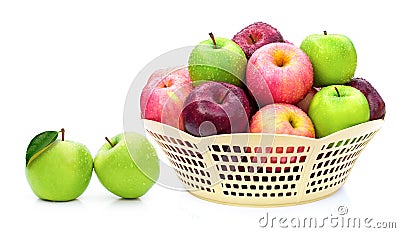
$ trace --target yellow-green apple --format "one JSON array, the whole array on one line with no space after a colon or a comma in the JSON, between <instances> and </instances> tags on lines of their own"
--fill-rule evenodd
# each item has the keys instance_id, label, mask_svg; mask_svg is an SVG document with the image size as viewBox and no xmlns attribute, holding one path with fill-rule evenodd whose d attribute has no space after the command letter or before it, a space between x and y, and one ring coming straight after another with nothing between
<instances>
[{"instance_id":1,"label":"yellow-green apple","mask_svg":"<svg viewBox=\"0 0 400 233\"><path fill-rule=\"evenodd\" d=\"M313 87L312 87L305 97L297 103L296 102L296 106L303 110L306 113L308 113L309 106L311 101L313 97L319 90L319 88Z\"/></svg>"},{"instance_id":2,"label":"yellow-green apple","mask_svg":"<svg viewBox=\"0 0 400 233\"><path fill-rule=\"evenodd\" d=\"M94 168L97 176L102 185L113 194L125 198L137 198L145 194L153 185L157 180L159 176L159 163L156 151L146 137L137 133L128 132L126 133L119 134L109 140L106 136L107 142L99 149L94 160Z\"/></svg>"},{"instance_id":3,"label":"yellow-green apple","mask_svg":"<svg viewBox=\"0 0 400 233\"><path fill-rule=\"evenodd\" d=\"M320 87L337 84L347 84L354 75L357 64L357 57L356 50L351 40L347 36L338 34L328 34L325 30L323 34L313 34L306 37L302 42L300 47L310 58L314 71L314 86Z\"/></svg>"},{"instance_id":4,"label":"yellow-green apple","mask_svg":"<svg viewBox=\"0 0 400 233\"><path fill-rule=\"evenodd\" d=\"M226 38L216 37L211 33L209 33L210 39L200 42L191 52L188 63L189 65L189 73L195 87L205 81L216 81L229 83L238 86L243 86L247 62L246 56L240 47L236 43L231 40Z\"/></svg>"},{"instance_id":5,"label":"yellow-green apple","mask_svg":"<svg viewBox=\"0 0 400 233\"><path fill-rule=\"evenodd\" d=\"M320 138L343 129L369 121L370 113L368 102L362 92L350 86L340 85L332 85L322 88L319 92L315 94L310 104L308 113L314 125L316 132L316 136Z\"/></svg>"},{"instance_id":6,"label":"yellow-green apple","mask_svg":"<svg viewBox=\"0 0 400 233\"><path fill-rule=\"evenodd\" d=\"M174 127L183 130L183 122L180 114L181 114L184 102L186 98L193 89L193 86L188 71L187 67L175 68L161 69L154 72L150 77L147 83L143 89L140 98L140 106L142 118L157 121Z\"/></svg>"},{"instance_id":7,"label":"yellow-green apple","mask_svg":"<svg viewBox=\"0 0 400 233\"><path fill-rule=\"evenodd\" d=\"M251 118L250 125L250 133L267 133L282 134L295 135L313 138L315 137L315 133L313 124L308 115L299 108L293 105L288 104L277 103L264 106Z\"/></svg>"},{"instance_id":8,"label":"yellow-green apple","mask_svg":"<svg viewBox=\"0 0 400 233\"><path fill-rule=\"evenodd\" d=\"M256 22L251 24L244 28L234 36L232 40L240 46L244 52L248 60L254 52L261 47L267 44L277 42L284 42L283 38L279 31L275 28L268 24L263 22Z\"/></svg>"},{"instance_id":9,"label":"yellow-green apple","mask_svg":"<svg viewBox=\"0 0 400 233\"><path fill-rule=\"evenodd\" d=\"M271 43L262 47L255 51L249 60L246 75L246 83L250 92L252 93L260 107L273 103L285 103L294 104L301 100L309 91L313 84L313 72L311 63L307 55L299 48L294 45L287 43Z\"/></svg>"},{"instance_id":10,"label":"yellow-green apple","mask_svg":"<svg viewBox=\"0 0 400 233\"><path fill-rule=\"evenodd\" d=\"M217 134L241 133L248 131L248 122L250 109L248 100L244 91L240 88L231 84L220 82L207 81L196 87L189 95L186 100L182 114L185 128L185 131L196 136L207 136Z\"/></svg>"},{"instance_id":11,"label":"yellow-green apple","mask_svg":"<svg viewBox=\"0 0 400 233\"><path fill-rule=\"evenodd\" d=\"M374 120L384 118L385 114L386 114L385 103L384 101L376 89L366 80L362 78L353 78L347 85L351 86L361 91L367 99L369 104L370 110L370 120Z\"/></svg>"},{"instance_id":12,"label":"yellow-green apple","mask_svg":"<svg viewBox=\"0 0 400 233\"><path fill-rule=\"evenodd\" d=\"M41 199L53 201L69 201L78 198L86 189L91 179L93 167L93 160L89 150L83 144L76 142L64 140L64 129L62 129L62 139L57 139L58 131L46 131L34 137L30 143L27 150L26 173L26 177L31 188L37 197Z\"/></svg>"}]
</instances>

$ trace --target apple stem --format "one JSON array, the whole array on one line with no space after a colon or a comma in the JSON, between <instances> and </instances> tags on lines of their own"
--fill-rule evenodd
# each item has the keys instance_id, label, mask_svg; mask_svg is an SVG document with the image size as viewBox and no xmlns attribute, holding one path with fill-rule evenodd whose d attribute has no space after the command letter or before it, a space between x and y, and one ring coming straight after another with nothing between
<instances>
[{"instance_id":1,"label":"apple stem","mask_svg":"<svg viewBox=\"0 0 400 233\"><path fill-rule=\"evenodd\" d=\"M327 30L323 31L324 35L327 35L327 31L325 31Z\"/></svg>"},{"instance_id":2,"label":"apple stem","mask_svg":"<svg viewBox=\"0 0 400 233\"><path fill-rule=\"evenodd\" d=\"M110 147L114 147L114 144L107 138L109 137L105 137L105 140L112 146Z\"/></svg>"},{"instance_id":3,"label":"apple stem","mask_svg":"<svg viewBox=\"0 0 400 233\"><path fill-rule=\"evenodd\" d=\"M215 49L217 49L218 48L213 34L214 33L210 32L209 35L213 42Z\"/></svg>"},{"instance_id":4,"label":"apple stem","mask_svg":"<svg viewBox=\"0 0 400 233\"><path fill-rule=\"evenodd\" d=\"M251 34L248 35L248 36L251 40L252 44L255 44L255 41Z\"/></svg>"},{"instance_id":5,"label":"apple stem","mask_svg":"<svg viewBox=\"0 0 400 233\"><path fill-rule=\"evenodd\" d=\"M339 98L340 96L340 94L336 86L334 87L338 95Z\"/></svg>"},{"instance_id":6,"label":"apple stem","mask_svg":"<svg viewBox=\"0 0 400 233\"><path fill-rule=\"evenodd\" d=\"M63 128L59 131L61 131L62 141L64 141L65 131L65 129Z\"/></svg>"},{"instance_id":7,"label":"apple stem","mask_svg":"<svg viewBox=\"0 0 400 233\"><path fill-rule=\"evenodd\" d=\"M219 104L222 104L227 96L231 91L229 88L223 97L219 102Z\"/></svg>"}]
</instances>

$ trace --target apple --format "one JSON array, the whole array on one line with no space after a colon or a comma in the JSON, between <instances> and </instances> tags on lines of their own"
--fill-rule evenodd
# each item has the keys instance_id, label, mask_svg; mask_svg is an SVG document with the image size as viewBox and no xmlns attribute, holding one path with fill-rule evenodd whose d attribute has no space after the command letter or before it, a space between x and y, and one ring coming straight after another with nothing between
<instances>
[{"instance_id":1,"label":"apple","mask_svg":"<svg viewBox=\"0 0 400 233\"><path fill-rule=\"evenodd\" d=\"M247 86L244 86L243 89L245 93L249 103L250 111L250 117L254 115L260 108L257 102L254 97L248 89Z\"/></svg>"},{"instance_id":2,"label":"apple","mask_svg":"<svg viewBox=\"0 0 400 233\"><path fill-rule=\"evenodd\" d=\"M256 22L244 28L234 36L232 40L240 46L244 52L248 60L254 52L261 47L267 44L277 42L284 42L283 38L279 31L275 28L268 24L263 22Z\"/></svg>"},{"instance_id":3,"label":"apple","mask_svg":"<svg viewBox=\"0 0 400 233\"><path fill-rule=\"evenodd\" d=\"M98 150L94 160L94 170L99 180L104 187L112 193L123 198L137 198L145 194L153 185L157 180L160 172L158 159L156 151L146 137L137 133L128 132L126 133L121 133L110 139L106 138L107 142Z\"/></svg>"},{"instance_id":4,"label":"apple","mask_svg":"<svg viewBox=\"0 0 400 233\"><path fill-rule=\"evenodd\" d=\"M308 113L314 125L316 132L316 136L320 138L343 129L362 123L369 121L370 112L368 102L362 92L350 86L340 85L332 85L323 88L317 93L315 95L311 101Z\"/></svg>"},{"instance_id":5,"label":"apple","mask_svg":"<svg viewBox=\"0 0 400 233\"><path fill-rule=\"evenodd\" d=\"M260 107L273 103L285 103L294 104L304 98L311 88L313 84L313 74L312 65L307 55L299 48L294 45L287 43L270 43L256 50L249 60L246 75L246 83L249 90L255 98Z\"/></svg>"},{"instance_id":6,"label":"apple","mask_svg":"<svg viewBox=\"0 0 400 233\"><path fill-rule=\"evenodd\" d=\"M183 130L183 122L180 116L183 106L183 104L186 98L193 89L193 86L188 71L187 67L182 67L176 68L161 69L154 72L150 77L147 83L141 93L140 100L141 118L152 120L166 124L174 127Z\"/></svg>"},{"instance_id":7,"label":"apple","mask_svg":"<svg viewBox=\"0 0 400 233\"><path fill-rule=\"evenodd\" d=\"M282 134L295 135L313 138L315 137L315 133L313 124L311 120L306 113L296 106L289 104L277 103L264 106L251 118L250 125L250 133L265 133Z\"/></svg>"},{"instance_id":8,"label":"apple","mask_svg":"<svg viewBox=\"0 0 400 233\"><path fill-rule=\"evenodd\" d=\"M310 58L314 71L314 86L320 87L337 84L347 84L354 75L357 64L357 57L356 50L351 40L347 36L338 34L328 34L325 30L323 34L313 34L306 37L302 42L300 47Z\"/></svg>"},{"instance_id":9,"label":"apple","mask_svg":"<svg viewBox=\"0 0 400 233\"><path fill-rule=\"evenodd\" d=\"M370 109L370 120L383 119L386 113L385 107L385 103L384 101L376 89L366 80L362 78L353 78L347 85L351 86L361 91L367 99Z\"/></svg>"},{"instance_id":10,"label":"apple","mask_svg":"<svg viewBox=\"0 0 400 233\"><path fill-rule=\"evenodd\" d=\"M226 38L214 37L212 33L210 33L210 39L201 42L191 51L188 62L189 66L189 73L194 85L196 86L205 81L216 81L229 83L238 86L243 86L247 62L246 56L240 47L236 43L231 40Z\"/></svg>"},{"instance_id":11,"label":"apple","mask_svg":"<svg viewBox=\"0 0 400 233\"><path fill-rule=\"evenodd\" d=\"M206 136L218 134L240 133L247 132L249 115L250 111L249 102L244 91L240 88L231 84L220 82L207 81L203 83L195 88L189 95L186 100L182 114L185 128L185 131L195 136Z\"/></svg>"},{"instance_id":12,"label":"apple","mask_svg":"<svg viewBox=\"0 0 400 233\"><path fill-rule=\"evenodd\" d=\"M41 199L52 201L69 201L78 198L86 189L91 179L93 167L93 159L87 147L80 143L71 141L64 140L64 129L62 129L62 140L56 139L58 135L58 131L46 131L36 136L29 145L27 152L26 177L34 194ZM52 136L50 139L48 135Z\"/></svg>"},{"instance_id":13,"label":"apple","mask_svg":"<svg viewBox=\"0 0 400 233\"><path fill-rule=\"evenodd\" d=\"M288 43L294 45L294 43L292 43L292 42L288 40L284 40L284 43Z\"/></svg>"},{"instance_id":14,"label":"apple","mask_svg":"<svg viewBox=\"0 0 400 233\"><path fill-rule=\"evenodd\" d=\"M308 113L309 106L311 101L313 97L319 90L319 88L312 87L305 97L297 103L296 102L296 106L303 110L306 113Z\"/></svg>"}]
</instances>

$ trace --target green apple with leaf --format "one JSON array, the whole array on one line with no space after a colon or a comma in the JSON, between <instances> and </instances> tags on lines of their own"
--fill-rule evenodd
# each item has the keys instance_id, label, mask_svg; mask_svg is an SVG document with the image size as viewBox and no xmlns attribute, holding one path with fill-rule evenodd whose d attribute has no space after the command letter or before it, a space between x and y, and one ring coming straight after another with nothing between
<instances>
[{"instance_id":1,"label":"green apple with leaf","mask_svg":"<svg viewBox=\"0 0 400 233\"><path fill-rule=\"evenodd\" d=\"M211 33L209 33L210 39L200 42L191 52L188 63L189 67L188 68L190 77L195 87L205 81L215 81L229 83L238 86L243 86L247 64L247 59L241 47L231 40L226 38L216 37Z\"/></svg>"},{"instance_id":2,"label":"green apple with leaf","mask_svg":"<svg viewBox=\"0 0 400 233\"><path fill-rule=\"evenodd\" d=\"M309 57L313 67L314 75L314 86L320 87L337 84L346 84L351 80L355 72L357 64L357 55L355 47L349 37L339 34L328 34L325 30L323 34L313 34L306 37L301 43L300 47Z\"/></svg>"},{"instance_id":3,"label":"green apple with leaf","mask_svg":"<svg viewBox=\"0 0 400 233\"><path fill-rule=\"evenodd\" d=\"M93 167L93 159L88 149L83 144L76 142L64 140L65 129L61 129L61 140L57 139L59 135L59 131L46 131L37 135L31 140L26 153L26 177L32 190L40 199L54 201L69 201L77 198L85 191L91 179Z\"/></svg>"},{"instance_id":4,"label":"green apple with leaf","mask_svg":"<svg viewBox=\"0 0 400 233\"><path fill-rule=\"evenodd\" d=\"M158 179L160 171L158 157L155 149L147 139L146 137L137 133L129 132L123 133L109 139L106 137L107 142L98 150L94 160L94 167L96 175L103 186L112 193L123 198L137 198L145 194L153 185Z\"/></svg>"}]
</instances>

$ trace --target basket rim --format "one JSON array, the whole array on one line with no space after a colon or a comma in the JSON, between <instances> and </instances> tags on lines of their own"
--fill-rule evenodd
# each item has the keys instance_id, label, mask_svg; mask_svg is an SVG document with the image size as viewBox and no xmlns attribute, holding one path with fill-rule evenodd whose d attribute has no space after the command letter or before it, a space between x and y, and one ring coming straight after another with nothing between
<instances>
[{"instance_id":1,"label":"basket rim","mask_svg":"<svg viewBox=\"0 0 400 233\"><path fill-rule=\"evenodd\" d=\"M169 125L152 120L141 118L145 125L148 124L155 124L172 129L173 130L179 131L179 133L196 140L211 138L220 137L244 136L249 136L251 135L256 137L259 136L267 136L278 137L298 139L314 141L317 142L324 141L339 134L342 134L343 132L352 130L369 125L376 124L381 127L384 122L384 119L380 119L372 120L352 126L338 131L323 137L319 138L312 138L303 136L286 134L261 133L243 133L223 134L219 134L202 137L195 136L188 133L184 131Z\"/></svg>"}]
</instances>

